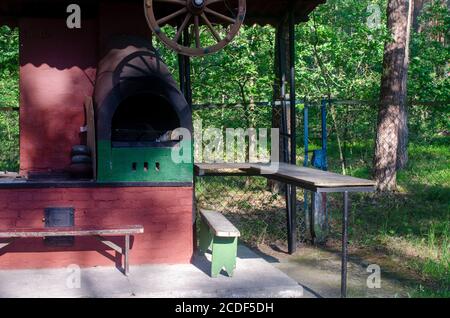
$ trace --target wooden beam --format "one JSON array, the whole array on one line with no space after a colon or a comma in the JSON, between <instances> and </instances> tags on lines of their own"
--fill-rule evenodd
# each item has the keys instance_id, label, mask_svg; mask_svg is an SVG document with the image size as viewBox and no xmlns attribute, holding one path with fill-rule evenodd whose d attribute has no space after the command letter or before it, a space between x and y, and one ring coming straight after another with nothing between
<instances>
[{"instance_id":1,"label":"wooden beam","mask_svg":"<svg viewBox=\"0 0 450 318\"><path fill-rule=\"evenodd\" d=\"M113 242L99 235L96 235L95 238L105 245L111 248L115 251L121 254L124 254L122 248Z\"/></svg>"}]
</instances>

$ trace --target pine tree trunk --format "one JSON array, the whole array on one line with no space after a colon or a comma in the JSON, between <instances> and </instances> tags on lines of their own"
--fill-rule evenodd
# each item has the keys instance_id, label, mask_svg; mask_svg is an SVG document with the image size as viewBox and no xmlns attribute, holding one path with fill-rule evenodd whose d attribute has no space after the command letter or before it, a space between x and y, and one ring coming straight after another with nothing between
<instances>
[{"instance_id":1,"label":"pine tree trunk","mask_svg":"<svg viewBox=\"0 0 450 318\"><path fill-rule=\"evenodd\" d=\"M414 0L413 13L413 22L412 27L415 33L416 32L421 32L421 27L419 19L420 15L422 12L425 5L431 1L429 0Z\"/></svg>"},{"instance_id":2,"label":"pine tree trunk","mask_svg":"<svg viewBox=\"0 0 450 318\"><path fill-rule=\"evenodd\" d=\"M395 190L397 186L396 178L397 168L397 158L400 115L401 104L405 101L405 91L403 83L404 78L407 37L408 8L408 0L388 0L387 15L388 18L387 27L393 38L385 44L383 68L383 74L381 84L381 91L378 118L374 160L374 175L379 191L385 191Z\"/></svg>"}]
</instances>

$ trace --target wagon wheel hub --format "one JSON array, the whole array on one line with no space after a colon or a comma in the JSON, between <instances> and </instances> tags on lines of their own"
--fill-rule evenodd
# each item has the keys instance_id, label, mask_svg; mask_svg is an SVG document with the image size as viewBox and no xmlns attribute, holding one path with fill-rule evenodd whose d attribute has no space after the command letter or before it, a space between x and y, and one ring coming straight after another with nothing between
<instances>
[{"instance_id":1,"label":"wagon wheel hub","mask_svg":"<svg viewBox=\"0 0 450 318\"><path fill-rule=\"evenodd\" d=\"M187 0L187 7L190 13L196 16L200 16L204 11L206 1L204 0Z\"/></svg>"},{"instance_id":2,"label":"wagon wheel hub","mask_svg":"<svg viewBox=\"0 0 450 318\"><path fill-rule=\"evenodd\" d=\"M144 9L149 26L156 36L168 47L180 54L190 56L202 56L219 51L231 42L237 34L244 21L246 10L246 0L144 0ZM169 36L162 27L169 25L176 26L175 36ZM188 39L183 45L180 42L182 35L190 32ZM162 16L155 16L160 12L167 12ZM206 32L206 36L201 37L202 32ZM238 6L229 4L233 1Z\"/></svg>"}]
</instances>

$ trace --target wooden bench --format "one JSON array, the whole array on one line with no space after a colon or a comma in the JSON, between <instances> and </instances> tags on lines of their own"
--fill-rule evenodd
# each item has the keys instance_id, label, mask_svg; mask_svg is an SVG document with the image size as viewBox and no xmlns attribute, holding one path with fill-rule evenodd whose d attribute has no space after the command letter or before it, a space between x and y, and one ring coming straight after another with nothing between
<instances>
[{"instance_id":1,"label":"wooden bench","mask_svg":"<svg viewBox=\"0 0 450 318\"><path fill-rule=\"evenodd\" d=\"M97 227L93 226L79 227L56 227L19 229L0 230L0 239L7 239L5 243L0 243L0 250L11 244L14 240L24 238L40 238L51 237L92 236L98 239L102 243L124 256L124 274L129 275L129 261L130 239L131 235L144 233L144 229L142 225L132 225L130 226L108 227ZM124 248L107 239L105 236L124 236L125 238Z\"/></svg>"},{"instance_id":2,"label":"wooden bench","mask_svg":"<svg viewBox=\"0 0 450 318\"><path fill-rule=\"evenodd\" d=\"M217 277L223 268L231 278L236 267L237 248L238 238L240 234L236 227L219 212L200 209L201 221L199 239L199 248L200 252L204 253L210 248L212 253L211 272L211 277Z\"/></svg>"}]
</instances>

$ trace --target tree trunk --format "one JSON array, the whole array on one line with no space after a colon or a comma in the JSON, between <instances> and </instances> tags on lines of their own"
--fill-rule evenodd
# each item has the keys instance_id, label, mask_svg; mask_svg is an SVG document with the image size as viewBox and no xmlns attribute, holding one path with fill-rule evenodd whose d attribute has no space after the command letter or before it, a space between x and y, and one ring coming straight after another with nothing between
<instances>
[{"instance_id":1,"label":"tree trunk","mask_svg":"<svg viewBox=\"0 0 450 318\"><path fill-rule=\"evenodd\" d=\"M409 0L408 7L408 12L406 28L407 28L406 35L404 67L402 83L403 96L402 100L400 104L399 117L399 124L397 158L397 171L405 168L407 164L408 160L408 141L409 137L408 120L407 93L408 70L409 66L410 46L411 30L413 18L414 6L415 1L419 0Z\"/></svg>"},{"instance_id":2,"label":"tree trunk","mask_svg":"<svg viewBox=\"0 0 450 318\"><path fill-rule=\"evenodd\" d=\"M419 19L420 15L422 12L425 5L431 1L429 0L414 0L413 11L413 22L412 27L415 33L416 32L421 32L421 27Z\"/></svg>"},{"instance_id":3,"label":"tree trunk","mask_svg":"<svg viewBox=\"0 0 450 318\"><path fill-rule=\"evenodd\" d=\"M425 3L425 0L414 0L414 8L413 15L414 19L413 24L413 28L414 32L419 32L420 25L419 21L419 17L422 11L423 7Z\"/></svg>"},{"instance_id":4,"label":"tree trunk","mask_svg":"<svg viewBox=\"0 0 450 318\"><path fill-rule=\"evenodd\" d=\"M387 27L392 36L392 40L390 40L385 44L383 68L383 74L381 84L380 104L378 114L377 133L375 146L374 165L374 177L380 191L395 190L397 185L396 180L398 141L401 103L405 101L405 88L403 84L405 68L405 63L407 39L408 5L408 0L389 0L387 7Z\"/></svg>"}]
</instances>

